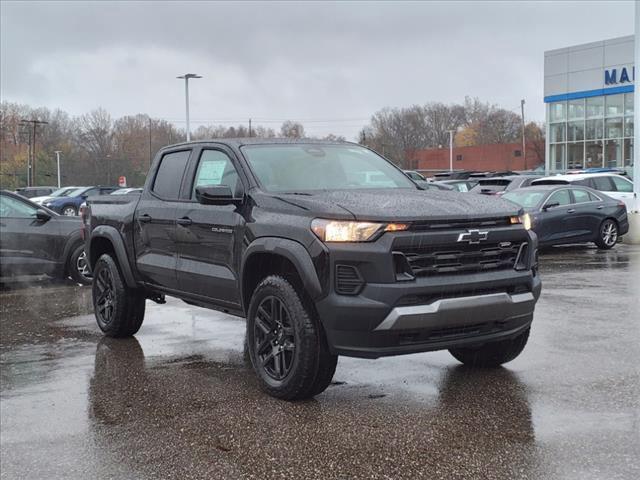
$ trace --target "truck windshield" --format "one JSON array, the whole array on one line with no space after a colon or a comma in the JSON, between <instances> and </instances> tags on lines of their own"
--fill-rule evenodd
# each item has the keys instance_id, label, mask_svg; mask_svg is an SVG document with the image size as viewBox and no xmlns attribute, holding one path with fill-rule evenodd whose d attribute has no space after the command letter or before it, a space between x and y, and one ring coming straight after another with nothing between
<instances>
[{"instance_id":1,"label":"truck windshield","mask_svg":"<svg viewBox=\"0 0 640 480\"><path fill-rule=\"evenodd\" d=\"M276 145L255 145L242 147L243 152L263 188L272 192L292 192L322 190L365 189L395 189L399 188L412 189L417 188L405 175L380 156L365 148L353 145L290 144L286 145L274 144Z\"/></svg>"}]
</instances>

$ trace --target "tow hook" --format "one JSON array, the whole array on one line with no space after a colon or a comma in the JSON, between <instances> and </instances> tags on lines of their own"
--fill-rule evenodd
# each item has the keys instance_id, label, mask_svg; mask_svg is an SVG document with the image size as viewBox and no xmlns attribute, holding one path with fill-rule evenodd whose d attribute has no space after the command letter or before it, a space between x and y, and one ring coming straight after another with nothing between
<instances>
[{"instance_id":1,"label":"tow hook","mask_svg":"<svg viewBox=\"0 0 640 480\"><path fill-rule=\"evenodd\" d=\"M147 298L153 301L158 304L165 304L166 302L165 295L163 294L152 293L147 296Z\"/></svg>"}]
</instances>

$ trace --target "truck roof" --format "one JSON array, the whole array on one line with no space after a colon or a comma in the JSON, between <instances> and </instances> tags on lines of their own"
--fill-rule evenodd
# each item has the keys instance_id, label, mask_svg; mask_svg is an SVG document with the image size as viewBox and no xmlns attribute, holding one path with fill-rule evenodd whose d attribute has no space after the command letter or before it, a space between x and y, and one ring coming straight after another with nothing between
<instances>
[{"instance_id":1,"label":"truck roof","mask_svg":"<svg viewBox=\"0 0 640 480\"><path fill-rule=\"evenodd\" d=\"M308 138L294 139L296 138L270 138L248 137L243 138L215 138L181 143L168 146L164 148L186 145L194 145L215 143L238 147L245 145L276 144L314 144L337 145L346 145L344 144L360 145L353 142L334 140L328 140Z\"/></svg>"}]
</instances>

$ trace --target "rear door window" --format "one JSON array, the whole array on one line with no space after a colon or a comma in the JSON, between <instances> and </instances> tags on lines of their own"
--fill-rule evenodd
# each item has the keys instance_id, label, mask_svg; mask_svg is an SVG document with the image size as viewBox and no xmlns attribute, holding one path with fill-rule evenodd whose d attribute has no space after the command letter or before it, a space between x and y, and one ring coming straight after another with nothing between
<instances>
[{"instance_id":1,"label":"rear door window","mask_svg":"<svg viewBox=\"0 0 640 480\"><path fill-rule=\"evenodd\" d=\"M610 177L606 176L600 176L598 177L594 177L590 180L592 180L593 188L600 191L614 191L613 183L611 181Z\"/></svg>"},{"instance_id":2,"label":"rear door window","mask_svg":"<svg viewBox=\"0 0 640 480\"><path fill-rule=\"evenodd\" d=\"M609 177L613 182L615 186L615 190L619 192L629 192L629 193L633 191L633 184L627 180L623 178L619 177Z\"/></svg>"},{"instance_id":3,"label":"rear door window","mask_svg":"<svg viewBox=\"0 0 640 480\"><path fill-rule=\"evenodd\" d=\"M154 193L164 199L171 200L178 199L183 176L188 162L191 150L182 151L165 154L162 158L155 177L152 189Z\"/></svg>"},{"instance_id":4,"label":"rear door window","mask_svg":"<svg viewBox=\"0 0 640 480\"><path fill-rule=\"evenodd\" d=\"M578 189L573 189L572 191L574 198L574 202L577 203L586 203L592 201L593 201L590 194L586 190Z\"/></svg>"}]
</instances>

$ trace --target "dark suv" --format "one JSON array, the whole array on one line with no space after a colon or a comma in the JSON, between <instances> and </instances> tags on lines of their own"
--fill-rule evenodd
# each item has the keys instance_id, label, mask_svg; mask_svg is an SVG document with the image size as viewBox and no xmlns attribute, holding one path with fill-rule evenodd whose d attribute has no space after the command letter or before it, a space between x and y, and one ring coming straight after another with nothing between
<instances>
[{"instance_id":1,"label":"dark suv","mask_svg":"<svg viewBox=\"0 0 640 480\"><path fill-rule=\"evenodd\" d=\"M339 355L374 358L382 356L447 349L460 361L475 366L496 366L514 359L525 347L541 285L536 269L537 238L521 220L519 206L499 199L419 189L403 172L372 151L357 144L303 140L227 139L218 141L187 143L164 148L157 154L141 196L106 196L90 198L83 214L89 259L94 275L93 294L97 323L108 336L123 337L135 334L143 322L146 298L161 302L165 293L191 303L247 318L247 349L263 389L274 396L287 399L307 398L321 392L330 384Z\"/></svg>"}]
</instances>

